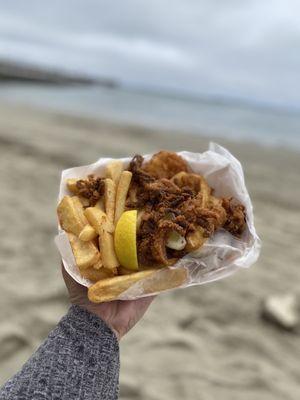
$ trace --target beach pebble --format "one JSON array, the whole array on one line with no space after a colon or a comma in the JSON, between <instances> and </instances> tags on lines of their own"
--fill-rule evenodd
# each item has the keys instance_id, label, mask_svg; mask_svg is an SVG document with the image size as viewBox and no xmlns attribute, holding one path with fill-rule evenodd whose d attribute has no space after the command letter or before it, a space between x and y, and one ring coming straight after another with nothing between
<instances>
[{"instance_id":1,"label":"beach pebble","mask_svg":"<svg viewBox=\"0 0 300 400\"><path fill-rule=\"evenodd\" d=\"M292 294L287 294L285 295L276 295L267 297L263 302L262 307L262 316L266 319L276 324L282 328L286 330L294 330L298 326L300 322L299 309L298 301L296 296Z\"/></svg>"}]
</instances>

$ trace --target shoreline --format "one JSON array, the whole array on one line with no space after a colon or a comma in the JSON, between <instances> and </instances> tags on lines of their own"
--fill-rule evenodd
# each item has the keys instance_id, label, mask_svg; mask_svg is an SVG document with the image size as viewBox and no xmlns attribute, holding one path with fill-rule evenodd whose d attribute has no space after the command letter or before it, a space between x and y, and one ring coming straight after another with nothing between
<instances>
[{"instance_id":1,"label":"shoreline","mask_svg":"<svg viewBox=\"0 0 300 400\"><path fill-rule=\"evenodd\" d=\"M98 78L85 74L69 71L63 71L62 69L54 68L45 68L36 64L17 62L7 59L0 59L0 85L4 83L28 83L56 85L88 85L97 84L112 87L119 85L119 82L113 79L107 78Z\"/></svg>"},{"instance_id":2,"label":"shoreline","mask_svg":"<svg viewBox=\"0 0 300 400\"><path fill-rule=\"evenodd\" d=\"M17 100L20 107L28 106L34 109L36 108L44 112L61 113L72 118L77 118L102 121L112 124L127 125L159 131L170 132L179 134L183 132L191 136L201 136L226 138L232 142L242 141L260 145L260 146L300 151L300 142L298 134L300 127L300 114L294 113L286 113L280 114L259 109L240 108L230 105L225 106L218 103L201 103L173 98L166 98L123 88L113 89L95 86L56 87L29 85L25 86L17 85L7 85L0 94L0 101L15 106Z\"/></svg>"},{"instance_id":3,"label":"shoreline","mask_svg":"<svg viewBox=\"0 0 300 400\"><path fill-rule=\"evenodd\" d=\"M56 119L70 125L75 127L79 126L88 129L92 128L94 130L96 126L105 126L110 127L118 131L125 131L126 135L131 129L133 133L138 131L142 135L149 134L153 136L158 136L162 135L172 141L176 140L183 144L182 138L184 135L189 147L196 142L203 143L215 142L224 146L229 146L238 147L241 145L246 146L251 151L263 150L269 153L279 154L283 152L289 153L293 158L299 156L300 150L292 145L286 146L281 144L260 142L253 140L245 140L242 138L231 138L227 139L217 135L211 135L197 131L157 127L138 123L124 122L108 118L89 116L84 114L76 115L76 111L70 112L56 110L51 108L48 109L43 106L38 107L34 105L25 105L21 102L4 101L0 98L0 115L4 109L8 115L12 112L16 111L22 115L30 115L33 119L37 114L48 119ZM185 150L183 147L181 150Z\"/></svg>"}]
</instances>

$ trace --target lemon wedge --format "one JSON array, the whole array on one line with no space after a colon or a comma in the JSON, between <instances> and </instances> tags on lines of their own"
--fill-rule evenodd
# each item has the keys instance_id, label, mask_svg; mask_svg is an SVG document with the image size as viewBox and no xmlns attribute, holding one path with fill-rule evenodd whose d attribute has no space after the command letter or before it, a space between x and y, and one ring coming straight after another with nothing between
<instances>
[{"instance_id":1,"label":"lemon wedge","mask_svg":"<svg viewBox=\"0 0 300 400\"><path fill-rule=\"evenodd\" d=\"M133 270L138 270L137 248L136 243L137 217L137 210L124 211L119 219L115 229L114 240L115 250L118 260L122 266L128 269Z\"/></svg>"}]
</instances>

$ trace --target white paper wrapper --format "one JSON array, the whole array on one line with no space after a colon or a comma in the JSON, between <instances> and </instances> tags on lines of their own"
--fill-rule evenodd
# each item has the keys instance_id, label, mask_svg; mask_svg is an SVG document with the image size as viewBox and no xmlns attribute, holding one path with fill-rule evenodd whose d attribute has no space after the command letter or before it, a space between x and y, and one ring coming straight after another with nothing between
<instances>
[{"instance_id":1,"label":"white paper wrapper","mask_svg":"<svg viewBox=\"0 0 300 400\"><path fill-rule=\"evenodd\" d=\"M217 197L232 196L246 207L247 219L247 228L239 240L224 230L220 230L196 252L190 253L178 261L172 268L185 268L189 279L180 287L185 287L202 284L218 280L230 275L239 269L251 266L258 258L261 246L259 238L254 227L253 210L252 204L245 184L242 166L238 160L226 149L214 143L210 143L209 150L201 154L184 151L178 153L187 161L194 172L203 175L211 187L215 189L214 193ZM66 271L79 283L87 287L91 286L92 282L82 277L79 272L67 236L63 230L58 226L59 234L55 237L55 242L60 252ZM68 178L85 178L88 174L104 175L104 167L112 158L102 158L93 164L69 169L62 171L58 202L69 193L65 183ZM144 280L133 285L119 296L122 301L147 296L143 291ZM161 272L159 271L146 280L152 280L160 279ZM132 158L123 158L124 166L127 166ZM145 156L145 160L151 159L152 154Z\"/></svg>"}]
</instances>

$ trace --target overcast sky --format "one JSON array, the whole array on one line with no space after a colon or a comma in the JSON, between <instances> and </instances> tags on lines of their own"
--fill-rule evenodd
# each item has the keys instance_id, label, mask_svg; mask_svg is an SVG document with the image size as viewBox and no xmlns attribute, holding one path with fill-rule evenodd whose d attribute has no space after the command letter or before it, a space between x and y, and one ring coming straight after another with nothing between
<instances>
[{"instance_id":1,"label":"overcast sky","mask_svg":"<svg viewBox=\"0 0 300 400\"><path fill-rule=\"evenodd\" d=\"M48 2L39 0L0 0L0 55L9 58L120 79L130 84L164 88L168 90L182 90L193 93L240 97L279 104L300 106L300 0L119 0L112 1L90 0L52 0Z\"/></svg>"}]
</instances>

